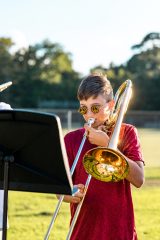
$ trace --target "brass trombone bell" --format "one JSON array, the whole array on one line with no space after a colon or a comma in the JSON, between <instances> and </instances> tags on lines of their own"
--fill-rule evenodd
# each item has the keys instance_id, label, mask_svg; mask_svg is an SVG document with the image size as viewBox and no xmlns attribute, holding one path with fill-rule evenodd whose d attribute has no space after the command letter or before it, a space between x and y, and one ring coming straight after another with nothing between
<instances>
[{"instance_id":1,"label":"brass trombone bell","mask_svg":"<svg viewBox=\"0 0 160 240\"><path fill-rule=\"evenodd\" d=\"M88 151L85 155L83 160L83 164L86 171L89 174L94 178L101 181L108 182L117 182L123 179L127 176L129 167L128 163L123 156L117 151L113 149L102 147L97 147L99 148L94 148Z\"/></svg>"}]
</instances>

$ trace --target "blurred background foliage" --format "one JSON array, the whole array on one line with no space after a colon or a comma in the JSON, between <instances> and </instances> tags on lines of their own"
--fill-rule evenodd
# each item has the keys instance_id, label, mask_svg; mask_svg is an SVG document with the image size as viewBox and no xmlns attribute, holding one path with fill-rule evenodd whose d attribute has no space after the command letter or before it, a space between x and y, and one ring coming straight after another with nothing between
<instances>
[{"instance_id":1,"label":"blurred background foliage","mask_svg":"<svg viewBox=\"0 0 160 240\"><path fill-rule=\"evenodd\" d=\"M58 108L63 107L64 109L64 102L68 102L67 108L74 108L74 104L72 103L77 101L76 96L77 88L83 77L81 73L74 71L73 66L72 57L71 53L65 52L60 44L50 42L49 40L45 40L32 46L14 51L14 44L11 38L6 38L0 37L0 84L9 81L13 81L13 86L12 86L0 95L1 101L8 102L13 107L24 108L53 107L56 101ZM131 105L131 110L160 110L160 96L159 92L160 86L160 33L154 32L147 34L141 42L132 46L133 55L126 63L116 66L112 62L108 67L102 66L94 66L89 72L96 72L100 71L107 75L108 78L111 82L115 91L116 91L122 82L129 78L132 80L134 89L134 100Z\"/></svg>"}]
</instances>

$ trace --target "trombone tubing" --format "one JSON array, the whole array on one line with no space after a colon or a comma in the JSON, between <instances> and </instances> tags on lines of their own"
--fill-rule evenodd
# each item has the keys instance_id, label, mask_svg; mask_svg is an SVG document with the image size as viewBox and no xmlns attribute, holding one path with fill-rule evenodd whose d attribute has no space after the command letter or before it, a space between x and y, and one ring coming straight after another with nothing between
<instances>
[{"instance_id":1,"label":"trombone tubing","mask_svg":"<svg viewBox=\"0 0 160 240\"><path fill-rule=\"evenodd\" d=\"M118 141L118 139L120 131L121 126L125 112L127 109L129 101L131 96L132 90L132 84L131 80L126 80L122 85L121 87L120 85L120 90L117 91L120 92L118 91L123 90L122 87L124 85L125 85L125 89L122 96L120 97L123 97L123 102L122 100L121 106L119 110L117 120L115 124L114 131L113 130L111 138L109 142L108 148L111 148L115 150L117 149ZM116 101L118 100L117 98Z\"/></svg>"},{"instance_id":2,"label":"trombone tubing","mask_svg":"<svg viewBox=\"0 0 160 240\"><path fill-rule=\"evenodd\" d=\"M44 240L48 240L49 238L50 233L56 219L62 203L64 198L64 195L61 195L60 197L54 213L48 229L46 234ZM74 161L71 168L70 173L72 177L73 174L77 164L82 150L85 142L86 141L87 133L85 132L83 136L82 140L77 153ZM95 120L93 118L89 118L88 122L87 122L90 127L94 122Z\"/></svg>"}]
</instances>

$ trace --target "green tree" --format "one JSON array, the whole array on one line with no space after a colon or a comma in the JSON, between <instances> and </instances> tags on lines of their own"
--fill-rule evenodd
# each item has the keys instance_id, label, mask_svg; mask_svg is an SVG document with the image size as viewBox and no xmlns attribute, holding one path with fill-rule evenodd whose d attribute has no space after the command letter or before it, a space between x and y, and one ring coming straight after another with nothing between
<instances>
[{"instance_id":1,"label":"green tree","mask_svg":"<svg viewBox=\"0 0 160 240\"><path fill-rule=\"evenodd\" d=\"M134 83L135 89L134 108L136 109L155 110L159 110L160 108L160 104L159 106L160 100L159 90L160 84L160 48L156 47L151 48L153 49L149 49L145 51L135 55L128 61L127 66L128 71L132 74L132 79L135 84Z\"/></svg>"},{"instance_id":2,"label":"green tree","mask_svg":"<svg viewBox=\"0 0 160 240\"><path fill-rule=\"evenodd\" d=\"M160 46L160 33L158 32L152 32L148 34L142 39L142 41L138 44L134 45L130 48L134 49L132 50L136 49L141 51L148 43L151 44L151 48L158 46L156 45Z\"/></svg>"},{"instance_id":3,"label":"green tree","mask_svg":"<svg viewBox=\"0 0 160 240\"><path fill-rule=\"evenodd\" d=\"M2 38L4 37L0 38L0 84L2 84L4 83L12 80L12 71L13 67L12 56L10 52L11 47L14 45L14 44L10 38ZM1 93L0 96L0 100L3 101L10 102L10 88L6 90L6 91Z\"/></svg>"},{"instance_id":4,"label":"green tree","mask_svg":"<svg viewBox=\"0 0 160 240\"><path fill-rule=\"evenodd\" d=\"M14 105L18 107L37 107L39 103L44 100L48 100L59 99L61 95L60 91L64 90L63 86L64 84L66 88L65 82L69 83L67 79L69 75L70 81L70 85L71 89L69 92L73 91L75 82L77 82L72 79L75 79L75 74L78 78L78 74L75 73L72 67L72 63L71 58L69 53L65 53L62 48L59 44L54 44L46 40L41 43L33 46L29 46L28 49L21 49L16 52L13 57L13 63L14 67L13 74L14 88L12 91L12 96ZM64 97L66 94L66 90L62 94Z\"/></svg>"}]
</instances>

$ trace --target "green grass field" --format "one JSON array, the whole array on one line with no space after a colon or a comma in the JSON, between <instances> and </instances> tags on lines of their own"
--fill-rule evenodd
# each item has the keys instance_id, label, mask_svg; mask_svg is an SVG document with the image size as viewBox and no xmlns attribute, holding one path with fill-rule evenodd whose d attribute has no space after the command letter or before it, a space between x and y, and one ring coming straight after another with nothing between
<instances>
[{"instance_id":1,"label":"green grass field","mask_svg":"<svg viewBox=\"0 0 160 240\"><path fill-rule=\"evenodd\" d=\"M139 129L139 135L141 142L145 160L145 169L146 181L143 187L139 189L132 187L133 198L135 211L136 223L139 240L160 240L160 149L159 145L160 139L160 130L148 129ZM9 191L9 208L8 210L10 227L8 231L8 240L40 240L44 238L53 214L57 200L54 195L48 194L17 192ZM69 206L65 202L62 207L55 225L51 233L50 238L52 240L64 240L66 235L69 223Z\"/></svg>"}]
</instances>

